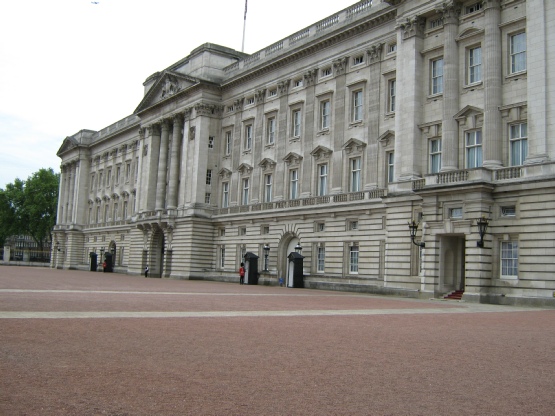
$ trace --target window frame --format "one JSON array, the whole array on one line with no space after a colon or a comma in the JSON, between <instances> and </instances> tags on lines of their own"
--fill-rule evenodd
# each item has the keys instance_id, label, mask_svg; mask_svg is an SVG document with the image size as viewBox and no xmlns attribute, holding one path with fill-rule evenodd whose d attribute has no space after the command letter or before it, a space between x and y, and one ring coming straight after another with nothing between
<instances>
[{"instance_id":1,"label":"window frame","mask_svg":"<svg viewBox=\"0 0 555 416\"><path fill-rule=\"evenodd\" d=\"M355 243L351 243L348 247L348 253L349 257L348 262L348 274L359 274L359 270L360 252L359 245Z\"/></svg>"},{"instance_id":2,"label":"window frame","mask_svg":"<svg viewBox=\"0 0 555 416\"><path fill-rule=\"evenodd\" d=\"M478 84L482 82L482 49L481 45L475 45L477 46L467 48L467 85L473 85ZM474 52L479 50L478 57L474 56ZM476 58L480 61L476 63Z\"/></svg>"},{"instance_id":3,"label":"window frame","mask_svg":"<svg viewBox=\"0 0 555 416\"><path fill-rule=\"evenodd\" d=\"M289 199L291 200L295 200L299 198L299 170L300 169L296 168L294 169L290 169L288 174L289 178L288 185L289 183Z\"/></svg>"},{"instance_id":4,"label":"window frame","mask_svg":"<svg viewBox=\"0 0 555 416\"><path fill-rule=\"evenodd\" d=\"M513 123L509 125L509 166L519 166L523 165L528 155L528 144L527 125L527 121L522 121L524 122ZM515 160L513 146L514 143L518 143L519 149L519 163L514 163ZM519 126L519 136L515 137L513 135L513 128ZM525 131L523 136L522 130L524 126Z\"/></svg>"},{"instance_id":5,"label":"window frame","mask_svg":"<svg viewBox=\"0 0 555 416\"><path fill-rule=\"evenodd\" d=\"M250 151L252 150L253 132L253 127L254 123L252 122L248 122L250 123L245 123L244 133L245 135L243 145L243 149L245 152Z\"/></svg>"},{"instance_id":6,"label":"window frame","mask_svg":"<svg viewBox=\"0 0 555 416\"><path fill-rule=\"evenodd\" d=\"M317 246L316 251L316 272L319 273L324 273L325 271L325 246L322 244Z\"/></svg>"},{"instance_id":7,"label":"window frame","mask_svg":"<svg viewBox=\"0 0 555 416\"><path fill-rule=\"evenodd\" d=\"M328 194L328 184L329 168L329 164L327 163L322 163L317 165L318 180L317 189L317 195L320 196L324 196ZM322 172L322 168L325 168L325 173Z\"/></svg>"},{"instance_id":8,"label":"window frame","mask_svg":"<svg viewBox=\"0 0 555 416\"><path fill-rule=\"evenodd\" d=\"M395 180L395 152L393 151L390 151L386 152L386 179L387 183L393 183Z\"/></svg>"},{"instance_id":9,"label":"window frame","mask_svg":"<svg viewBox=\"0 0 555 416\"><path fill-rule=\"evenodd\" d=\"M520 31L520 32L509 35L509 74L515 74L527 71L527 37L525 31ZM514 52L514 40L520 36L524 36L524 49ZM515 59L519 56L523 56L523 62L520 63L523 67L514 68L518 65L517 59Z\"/></svg>"},{"instance_id":10,"label":"window frame","mask_svg":"<svg viewBox=\"0 0 555 416\"><path fill-rule=\"evenodd\" d=\"M358 156L359 157L354 157L349 159L349 173L350 171L349 180L349 192L361 192L362 188L362 157Z\"/></svg>"},{"instance_id":11,"label":"window frame","mask_svg":"<svg viewBox=\"0 0 555 416\"><path fill-rule=\"evenodd\" d=\"M320 130L329 130L331 126L331 100L327 99L320 101Z\"/></svg>"},{"instance_id":12,"label":"window frame","mask_svg":"<svg viewBox=\"0 0 555 416\"><path fill-rule=\"evenodd\" d=\"M511 239L506 241L500 241L499 251L500 250L499 256L500 264L500 279L507 280L518 280L519 264L519 247L518 240ZM508 271L515 272L510 274L504 271ZM505 245L508 249L503 249ZM507 255L511 255L510 257Z\"/></svg>"},{"instance_id":13,"label":"window frame","mask_svg":"<svg viewBox=\"0 0 555 416\"><path fill-rule=\"evenodd\" d=\"M267 145L271 145L275 144L276 122L276 118L275 116L271 116L267 118L266 134L267 138L266 143Z\"/></svg>"},{"instance_id":14,"label":"window frame","mask_svg":"<svg viewBox=\"0 0 555 416\"><path fill-rule=\"evenodd\" d=\"M269 173L264 175L264 203L268 203L272 202L272 198L273 178L273 174Z\"/></svg>"},{"instance_id":15,"label":"window frame","mask_svg":"<svg viewBox=\"0 0 555 416\"><path fill-rule=\"evenodd\" d=\"M472 130L465 131L464 137L465 143L465 168L468 169L479 168L483 166L483 144L482 129L474 129ZM471 166L470 161L470 152L474 149L476 149L476 155L473 155L474 162ZM473 136L473 143L469 144L469 138ZM478 144L477 141L478 136L480 141ZM478 162L478 158L475 156L479 156L479 164Z\"/></svg>"},{"instance_id":16,"label":"window frame","mask_svg":"<svg viewBox=\"0 0 555 416\"><path fill-rule=\"evenodd\" d=\"M302 124L302 112L301 108L296 108L292 109L292 117L291 134L293 138L300 138L301 136Z\"/></svg>"},{"instance_id":17,"label":"window frame","mask_svg":"<svg viewBox=\"0 0 555 416\"><path fill-rule=\"evenodd\" d=\"M351 99L352 109L351 122L356 123L364 121L364 95L363 90L364 89L360 88L355 90L351 92Z\"/></svg>"},{"instance_id":18,"label":"window frame","mask_svg":"<svg viewBox=\"0 0 555 416\"><path fill-rule=\"evenodd\" d=\"M250 178L248 177L246 178L242 178L241 185L242 183L241 190L241 205L249 205L250 199L249 200L250 188Z\"/></svg>"},{"instance_id":19,"label":"window frame","mask_svg":"<svg viewBox=\"0 0 555 416\"><path fill-rule=\"evenodd\" d=\"M441 171L442 159L442 138L433 138L429 140L428 152L429 158L429 173L433 174L437 174ZM438 147L434 149L433 143L438 143ZM437 159L440 162L435 163Z\"/></svg>"},{"instance_id":20,"label":"window frame","mask_svg":"<svg viewBox=\"0 0 555 416\"><path fill-rule=\"evenodd\" d=\"M222 203L222 208L228 208L229 206L229 183L227 180L226 182L222 182L222 198L221 205Z\"/></svg>"},{"instance_id":21,"label":"window frame","mask_svg":"<svg viewBox=\"0 0 555 416\"><path fill-rule=\"evenodd\" d=\"M444 60L443 56L431 59L430 70L430 87L431 95L439 95L443 94L444 88ZM441 63L441 67L435 67L440 61Z\"/></svg>"},{"instance_id":22,"label":"window frame","mask_svg":"<svg viewBox=\"0 0 555 416\"><path fill-rule=\"evenodd\" d=\"M392 114L396 112L396 78L393 78L388 80L388 84L387 95L388 98L387 103L387 113L388 113Z\"/></svg>"}]
</instances>

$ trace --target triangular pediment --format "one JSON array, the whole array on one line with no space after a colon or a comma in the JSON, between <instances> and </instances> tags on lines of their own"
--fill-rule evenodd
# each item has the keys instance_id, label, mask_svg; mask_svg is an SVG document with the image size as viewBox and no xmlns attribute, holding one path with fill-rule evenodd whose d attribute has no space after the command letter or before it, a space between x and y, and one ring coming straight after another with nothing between
<instances>
[{"instance_id":1,"label":"triangular pediment","mask_svg":"<svg viewBox=\"0 0 555 416\"><path fill-rule=\"evenodd\" d=\"M291 152L287 154L283 159L286 163L290 165L293 164L299 164L300 162L303 158L302 156L294 152Z\"/></svg>"},{"instance_id":2,"label":"triangular pediment","mask_svg":"<svg viewBox=\"0 0 555 416\"><path fill-rule=\"evenodd\" d=\"M250 173L252 172L253 168L252 166L246 163L242 163L238 168L238 170L241 174Z\"/></svg>"},{"instance_id":3,"label":"triangular pediment","mask_svg":"<svg viewBox=\"0 0 555 416\"><path fill-rule=\"evenodd\" d=\"M221 178L230 178L232 174L232 173L229 169L225 168L222 168L218 173Z\"/></svg>"},{"instance_id":4,"label":"triangular pediment","mask_svg":"<svg viewBox=\"0 0 555 416\"><path fill-rule=\"evenodd\" d=\"M333 152L332 150L324 146L318 145L311 153L311 155L316 159L325 158L329 158L330 156Z\"/></svg>"},{"instance_id":5,"label":"triangular pediment","mask_svg":"<svg viewBox=\"0 0 555 416\"><path fill-rule=\"evenodd\" d=\"M269 158L265 158L257 165L263 168L264 170L268 169L272 169L275 167L276 163L275 161Z\"/></svg>"},{"instance_id":6,"label":"triangular pediment","mask_svg":"<svg viewBox=\"0 0 555 416\"><path fill-rule=\"evenodd\" d=\"M389 143L389 141L395 138L395 134L394 131L390 130L388 130L378 137L378 142L382 144L383 146L387 146Z\"/></svg>"},{"instance_id":7,"label":"triangular pediment","mask_svg":"<svg viewBox=\"0 0 555 416\"><path fill-rule=\"evenodd\" d=\"M354 151L361 151L366 147L366 143L354 138L350 138L343 146L343 149L348 152L350 153Z\"/></svg>"},{"instance_id":8,"label":"triangular pediment","mask_svg":"<svg viewBox=\"0 0 555 416\"><path fill-rule=\"evenodd\" d=\"M469 106L466 106L456 114L454 116L455 119L458 119L478 114L483 114L483 109L468 105Z\"/></svg>"},{"instance_id":9,"label":"triangular pediment","mask_svg":"<svg viewBox=\"0 0 555 416\"><path fill-rule=\"evenodd\" d=\"M66 152L75 148L78 147L79 144L75 138L67 136L64 140L62 144L57 153L58 158L59 157Z\"/></svg>"},{"instance_id":10,"label":"triangular pediment","mask_svg":"<svg viewBox=\"0 0 555 416\"><path fill-rule=\"evenodd\" d=\"M161 75L152 87L148 91L143 98L141 102L134 112L134 113L138 113L156 104L168 99L194 85L198 84L200 80L174 71L166 70Z\"/></svg>"}]
</instances>

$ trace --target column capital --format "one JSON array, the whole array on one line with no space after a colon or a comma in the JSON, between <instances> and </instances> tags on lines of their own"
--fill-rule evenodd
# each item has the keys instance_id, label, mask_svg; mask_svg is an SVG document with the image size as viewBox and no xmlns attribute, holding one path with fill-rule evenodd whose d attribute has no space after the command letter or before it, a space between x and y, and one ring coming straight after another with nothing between
<instances>
[{"instance_id":1,"label":"column capital","mask_svg":"<svg viewBox=\"0 0 555 416\"><path fill-rule=\"evenodd\" d=\"M405 19L397 22L396 28L402 32L403 40L405 40L417 36L422 38L424 34L425 24L425 18L418 16L414 16L409 18L405 18Z\"/></svg>"},{"instance_id":2,"label":"column capital","mask_svg":"<svg viewBox=\"0 0 555 416\"><path fill-rule=\"evenodd\" d=\"M449 0L443 2L437 9L436 7L436 12L442 15L443 23L444 25L449 24L458 24L458 18L461 12L462 7L459 1L455 0Z\"/></svg>"},{"instance_id":3,"label":"column capital","mask_svg":"<svg viewBox=\"0 0 555 416\"><path fill-rule=\"evenodd\" d=\"M488 9L500 9L501 5L501 0L481 0L483 9L485 10Z\"/></svg>"},{"instance_id":4,"label":"column capital","mask_svg":"<svg viewBox=\"0 0 555 416\"><path fill-rule=\"evenodd\" d=\"M346 71L347 63L348 59L347 57L343 57L333 60L332 62L334 70L334 75L343 75Z\"/></svg>"},{"instance_id":5,"label":"column capital","mask_svg":"<svg viewBox=\"0 0 555 416\"><path fill-rule=\"evenodd\" d=\"M280 95L285 94L287 94L289 87L290 83L290 79L288 79L278 82L278 88Z\"/></svg>"},{"instance_id":6,"label":"column capital","mask_svg":"<svg viewBox=\"0 0 555 416\"><path fill-rule=\"evenodd\" d=\"M380 42L371 46L367 51L367 52L369 59L369 63L372 63L379 62L381 59L384 43Z\"/></svg>"}]
</instances>

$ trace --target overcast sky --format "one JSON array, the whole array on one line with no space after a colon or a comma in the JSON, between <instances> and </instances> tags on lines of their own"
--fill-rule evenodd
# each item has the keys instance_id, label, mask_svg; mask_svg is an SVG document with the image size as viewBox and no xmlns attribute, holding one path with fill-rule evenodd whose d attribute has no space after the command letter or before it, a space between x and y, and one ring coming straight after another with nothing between
<instances>
[{"instance_id":1,"label":"overcast sky","mask_svg":"<svg viewBox=\"0 0 555 416\"><path fill-rule=\"evenodd\" d=\"M0 189L17 178L24 180L41 168L52 168L59 173L60 159L55 155L64 138L83 129L99 130L131 114L142 99L144 80L153 73L164 69L187 55L198 46L209 41L241 51L245 0L98 0L97 4L89 0L5 0L0 2L0 115ZM248 0L245 52L253 53L301 29L357 2L353 0L322 1L318 0Z\"/></svg>"}]
</instances>

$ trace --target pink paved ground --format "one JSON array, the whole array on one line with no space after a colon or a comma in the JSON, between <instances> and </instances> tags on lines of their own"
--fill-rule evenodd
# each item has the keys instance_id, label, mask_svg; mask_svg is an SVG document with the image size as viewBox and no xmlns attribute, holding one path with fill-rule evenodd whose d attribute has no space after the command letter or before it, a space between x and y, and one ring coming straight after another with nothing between
<instances>
[{"instance_id":1,"label":"pink paved ground","mask_svg":"<svg viewBox=\"0 0 555 416\"><path fill-rule=\"evenodd\" d=\"M427 415L554 415L555 333L555 310L491 307L455 302L423 301L347 293L267 287L241 286L237 284L140 278L125 275L10 267L0 267L0 415ZM43 319L40 312L203 312L250 311L254 315L233 317L93 318ZM354 310L381 314L333 316L305 316L302 311L350 311ZM39 312L36 318L7 318L6 312ZM264 316L265 311L299 311L299 316Z\"/></svg>"}]
</instances>

